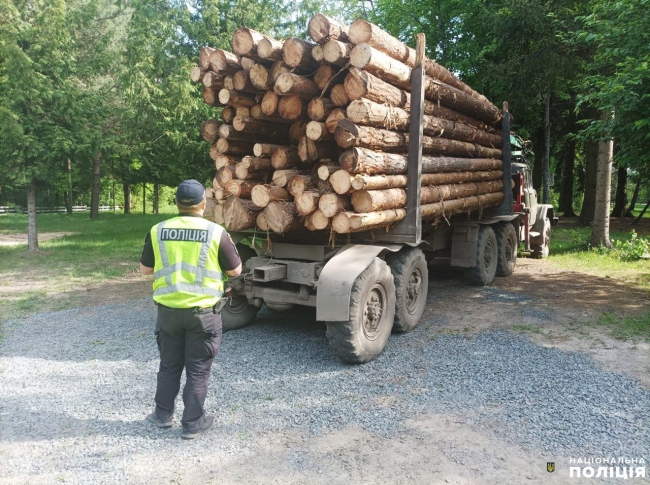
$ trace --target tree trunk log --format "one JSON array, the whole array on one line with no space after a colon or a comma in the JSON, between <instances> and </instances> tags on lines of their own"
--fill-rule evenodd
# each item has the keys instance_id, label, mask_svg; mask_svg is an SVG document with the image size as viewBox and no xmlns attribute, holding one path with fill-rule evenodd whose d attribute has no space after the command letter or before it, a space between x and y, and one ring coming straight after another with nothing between
<instances>
[{"instance_id":1,"label":"tree trunk log","mask_svg":"<svg viewBox=\"0 0 650 485\"><path fill-rule=\"evenodd\" d=\"M320 13L311 18L308 24L308 29L310 37L318 44L323 44L333 39L341 41L348 41L348 35L349 27Z\"/></svg>"},{"instance_id":2,"label":"tree trunk log","mask_svg":"<svg viewBox=\"0 0 650 485\"><path fill-rule=\"evenodd\" d=\"M318 121L310 121L307 125L306 132L306 136L310 139L316 141L326 141L333 140L333 136L327 131L327 127L325 124Z\"/></svg>"},{"instance_id":3,"label":"tree trunk log","mask_svg":"<svg viewBox=\"0 0 650 485\"><path fill-rule=\"evenodd\" d=\"M264 209L263 213L270 229L275 233L282 234L297 229L302 226L301 218L297 211L293 202L273 201L268 204Z\"/></svg>"},{"instance_id":4,"label":"tree trunk log","mask_svg":"<svg viewBox=\"0 0 650 485\"><path fill-rule=\"evenodd\" d=\"M235 166L235 174L238 179L245 180L257 178L257 179L261 178L266 174L272 171L271 161L270 158L265 158L246 156Z\"/></svg>"},{"instance_id":5,"label":"tree trunk log","mask_svg":"<svg viewBox=\"0 0 650 485\"><path fill-rule=\"evenodd\" d=\"M99 204L101 185L101 160L102 154L100 151L93 159L93 176L92 183L91 196L90 219L99 219Z\"/></svg>"},{"instance_id":6,"label":"tree trunk log","mask_svg":"<svg viewBox=\"0 0 650 485\"><path fill-rule=\"evenodd\" d=\"M338 124L334 135L338 145L342 148L360 147L369 149L404 153L408 151L409 138L408 134L370 127L359 126L348 120L340 120ZM448 139L436 138L424 135L422 142L423 153L453 156L464 156L480 158L502 158L502 151L498 149L484 147L477 144Z\"/></svg>"},{"instance_id":7,"label":"tree trunk log","mask_svg":"<svg viewBox=\"0 0 650 485\"><path fill-rule=\"evenodd\" d=\"M227 183L223 186L226 193L242 199L250 199L253 187L260 184L260 182L254 181L243 180L233 179Z\"/></svg>"},{"instance_id":8,"label":"tree trunk log","mask_svg":"<svg viewBox=\"0 0 650 485\"><path fill-rule=\"evenodd\" d=\"M353 174L380 175L388 175L405 174L407 167L407 159L405 155L378 152L361 148L346 150L339 158L342 168ZM502 161L498 159L483 159L440 157L422 157L422 173L439 173L494 170L502 170Z\"/></svg>"},{"instance_id":9,"label":"tree trunk log","mask_svg":"<svg viewBox=\"0 0 650 485\"><path fill-rule=\"evenodd\" d=\"M223 225L224 225L225 220L224 219L224 204L222 203L218 203L215 207L213 211L213 220L216 224Z\"/></svg>"},{"instance_id":10,"label":"tree trunk log","mask_svg":"<svg viewBox=\"0 0 650 485\"><path fill-rule=\"evenodd\" d=\"M281 169L274 172L272 176L272 185L280 187L286 187L291 177L295 175L307 175L310 173L306 171L300 171L296 169Z\"/></svg>"},{"instance_id":11,"label":"tree trunk log","mask_svg":"<svg viewBox=\"0 0 650 485\"><path fill-rule=\"evenodd\" d=\"M225 189L225 185L231 181L235 178L235 172L236 166L229 165L225 165L217 171L216 175L216 179L221 187Z\"/></svg>"},{"instance_id":12,"label":"tree trunk log","mask_svg":"<svg viewBox=\"0 0 650 485\"><path fill-rule=\"evenodd\" d=\"M306 191L310 191L315 190L315 187L311 180L311 175L295 175L288 180L287 189L292 196L296 197Z\"/></svg>"},{"instance_id":13,"label":"tree trunk log","mask_svg":"<svg viewBox=\"0 0 650 485\"><path fill-rule=\"evenodd\" d=\"M233 34L232 41L233 51L237 56L258 57L258 45L263 39L267 39L273 41L271 38L255 30L242 27L239 27Z\"/></svg>"},{"instance_id":14,"label":"tree trunk log","mask_svg":"<svg viewBox=\"0 0 650 485\"><path fill-rule=\"evenodd\" d=\"M297 212L302 216L306 216L315 212L318 208L318 203L320 196L317 191L305 191L295 197L295 204Z\"/></svg>"},{"instance_id":15,"label":"tree trunk log","mask_svg":"<svg viewBox=\"0 0 650 485\"><path fill-rule=\"evenodd\" d=\"M199 52L199 66L202 71L207 71L210 67L210 56L215 49L208 47L202 47Z\"/></svg>"},{"instance_id":16,"label":"tree trunk log","mask_svg":"<svg viewBox=\"0 0 650 485\"><path fill-rule=\"evenodd\" d=\"M411 86L411 70L408 66L373 48L369 45L365 43L355 45L350 54L350 62L352 66L366 71L380 78L389 83L406 90L410 92Z\"/></svg>"},{"instance_id":17,"label":"tree trunk log","mask_svg":"<svg viewBox=\"0 0 650 485\"><path fill-rule=\"evenodd\" d=\"M331 142L320 142L314 141L305 136L300 141L298 147L298 152L300 159L304 162L314 162L324 158L335 158L338 154L337 146Z\"/></svg>"},{"instance_id":18,"label":"tree trunk log","mask_svg":"<svg viewBox=\"0 0 650 485\"><path fill-rule=\"evenodd\" d=\"M306 135L306 127L307 123L303 121L295 121L290 128L289 135L289 139L297 144L300 140L300 139Z\"/></svg>"},{"instance_id":19,"label":"tree trunk log","mask_svg":"<svg viewBox=\"0 0 650 485\"><path fill-rule=\"evenodd\" d=\"M346 118L346 115L344 110L340 108L336 108L328 115L325 121L326 128L329 133L334 134L339 121Z\"/></svg>"},{"instance_id":20,"label":"tree trunk log","mask_svg":"<svg viewBox=\"0 0 650 485\"><path fill-rule=\"evenodd\" d=\"M258 92L258 88L252 83L249 72L243 69L236 72L233 76L233 86L236 91L252 94L256 94Z\"/></svg>"},{"instance_id":21,"label":"tree trunk log","mask_svg":"<svg viewBox=\"0 0 650 485\"><path fill-rule=\"evenodd\" d=\"M36 182L33 175L27 185L27 202L28 224L28 252L34 252L39 249L37 223L36 200Z\"/></svg>"},{"instance_id":22,"label":"tree trunk log","mask_svg":"<svg viewBox=\"0 0 650 485\"><path fill-rule=\"evenodd\" d=\"M288 66L282 61L276 61L271 67L271 76L274 85L277 80L281 74L292 71L292 68Z\"/></svg>"},{"instance_id":23,"label":"tree trunk log","mask_svg":"<svg viewBox=\"0 0 650 485\"><path fill-rule=\"evenodd\" d=\"M214 161L216 170L218 170L225 166L234 166L242 160L239 158L220 154L216 156Z\"/></svg>"},{"instance_id":24,"label":"tree trunk log","mask_svg":"<svg viewBox=\"0 0 650 485\"><path fill-rule=\"evenodd\" d=\"M283 42L275 40L276 39L267 38L260 41L257 46L257 56L263 59L270 61L282 61L282 52Z\"/></svg>"},{"instance_id":25,"label":"tree trunk log","mask_svg":"<svg viewBox=\"0 0 650 485\"><path fill-rule=\"evenodd\" d=\"M252 67L249 75L252 85L259 90L263 90L265 91L273 89L274 83L271 74L270 70L263 65L256 62Z\"/></svg>"},{"instance_id":26,"label":"tree trunk log","mask_svg":"<svg viewBox=\"0 0 650 485\"><path fill-rule=\"evenodd\" d=\"M312 48L311 52L311 56L314 61L319 64L323 62L324 58L322 45L316 45Z\"/></svg>"},{"instance_id":27,"label":"tree trunk log","mask_svg":"<svg viewBox=\"0 0 650 485\"><path fill-rule=\"evenodd\" d=\"M234 83L232 74L224 77L224 89L230 90L230 91L234 90Z\"/></svg>"},{"instance_id":28,"label":"tree trunk log","mask_svg":"<svg viewBox=\"0 0 650 485\"><path fill-rule=\"evenodd\" d=\"M587 226L594 220L596 191L596 178L598 167L598 142L592 141L587 141L585 151L585 178L584 197L579 219L579 224Z\"/></svg>"},{"instance_id":29,"label":"tree trunk log","mask_svg":"<svg viewBox=\"0 0 650 485\"><path fill-rule=\"evenodd\" d=\"M201 77L201 81L204 87L211 88L216 91L224 87L224 77L217 74L212 71L206 71Z\"/></svg>"},{"instance_id":30,"label":"tree trunk log","mask_svg":"<svg viewBox=\"0 0 650 485\"><path fill-rule=\"evenodd\" d=\"M257 215L256 222L257 227L262 231L267 233L270 229L269 225L263 212L261 212L261 213Z\"/></svg>"},{"instance_id":31,"label":"tree trunk log","mask_svg":"<svg viewBox=\"0 0 650 485\"><path fill-rule=\"evenodd\" d=\"M260 104L256 104L256 105L250 108L250 116L257 120L273 123L289 124L289 126L292 122L283 118L279 116L268 116L263 113Z\"/></svg>"},{"instance_id":32,"label":"tree trunk log","mask_svg":"<svg viewBox=\"0 0 650 485\"><path fill-rule=\"evenodd\" d=\"M280 97L271 90L265 92L261 100L261 109L264 114L268 116L278 115L278 108Z\"/></svg>"},{"instance_id":33,"label":"tree trunk log","mask_svg":"<svg viewBox=\"0 0 650 485\"><path fill-rule=\"evenodd\" d=\"M233 121L233 127L238 131L251 135L261 135L279 139L288 137L290 126L286 124L273 124L258 120L251 117L243 117L237 116Z\"/></svg>"},{"instance_id":34,"label":"tree trunk log","mask_svg":"<svg viewBox=\"0 0 650 485\"><path fill-rule=\"evenodd\" d=\"M251 195L251 199L256 206L264 208L272 201L287 201L291 200L291 196L288 191L283 188L272 185L258 184L252 190Z\"/></svg>"},{"instance_id":35,"label":"tree trunk log","mask_svg":"<svg viewBox=\"0 0 650 485\"><path fill-rule=\"evenodd\" d=\"M216 154L235 155L241 155L241 156L253 154L253 149L254 143L247 142L241 141L232 141L222 138L220 138L216 143L211 146L216 149ZM214 159L216 157L211 157Z\"/></svg>"},{"instance_id":36,"label":"tree trunk log","mask_svg":"<svg viewBox=\"0 0 650 485\"><path fill-rule=\"evenodd\" d=\"M319 200L319 209L325 217L333 217L338 213L344 211L351 210L352 208L350 197L346 195L342 195L334 193L322 195Z\"/></svg>"},{"instance_id":37,"label":"tree trunk log","mask_svg":"<svg viewBox=\"0 0 650 485\"><path fill-rule=\"evenodd\" d=\"M634 217L633 212L635 208L638 198L642 181L640 176L638 176L637 179L630 204L626 211L625 217ZM71 207L71 201L70 204Z\"/></svg>"},{"instance_id":38,"label":"tree trunk log","mask_svg":"<svg viewBox=\"0 0 650 485\"><path fill-rule=\"evenodd\" d=\"M220 49L216 49L210 54L209 59L210 69L215 72L221 75L231 75L242 68L241 63L241 58L238 56L228 51Z\"/></svg>"},{"instance_id":39,"label":"tree trunk log","mask_svg":"<svg viewBox=\"0 0 650 485\"><path fill-rule=\"evenodd\" d=\"M235 232L249 229L255 227L256 218L262 209L258 207L249 200L242 199L232 196L227 198L223 206L223 214L224 224L227 230Z\"/></svg>"},{"instance_id":40,"label":"tree trunk log","mask_svg":"<svg viewBox=\"0 0 650 485\"><path fill-rule=\"evenodd\" d=\"M340 165L323 164L318 167L316 171L316 174L319 179L324 181L329 180L330 176L341 169Z\"/></svg>"},{"instance_id":41,"label":"tree trunk log","mask_svg":"<svg viewBox=\"0 0 650 485\"><path fill-rule=\"evenodd\" d=\"M301 160L298 153L298 149L293 147L283 146L274 150L271 156L271 163L273 168L277 170L295 167L301 164Z\"/></svg>"},{"instance_id":42,"label":"tree trunk log","mask_svg":"<svg viewBox=\"0 0 650 485\"><path fill-rule=\"evenodd\" d=\"M219 137L219 128L222 124L217 120L212 119L205 121L201 124L201 134L204 140L211 143L215 142Z\"/></svg>"},{"instance_id":43,"label":"tree trunk log","mask_svg":"<svg viewBox=\"0 0 650 485\"><path fill-rule=\"evenodd\" d=\"M332 39L327 42L323 47L323 55L325 60L330 63L336 65L343 66L350 62L350 55L354 46L351 44Z\"/></svg>"},{"instance_id":44,"label":"tree trunk log","mask_svg":"<svg viewBox=\"0 0 650 485\"><path fill-rule=\"evenodd\" d=\"M127 183L123 183L124 204L123 213L126 214L131 214L131 186Z\"/></svg>"},{"instance_id":45,"label":"tree trunk log","mask_svg":"<svg viewBox=\"0 0 650 485\"><path fill-rule=\"evenodd\" d=\"M281 117L290 120L297 120L300 118L307 118L306 102L300 96L294 95L288 96L281 96L278 105L278 111Z\"/></svg>"},{"instance_id":46,"label":"tree trunk log","mask_svg":"<svg viewBox=\"0 0 650 485\"><path fill-rule=\"evenodd\" d=\"M289 95L297 95L304 99L309 100L319 95L321 90L318 87L315 82L308 78L291 73L283 73L278 78L274 86L274 90L277 94L286 96Z\"/></svg>"},{"instance_id":47,"label":"tree trunk log","mask_svg":"<svg viewBox=\"0 0 650 485\"><path fill-rule=\"evenodd\" d=\"M234 107L233 107L228 106L223 108L221 115L222 121L228 124L231 124L233 119L236 115L236 112Z\"/></svg>"},{"instance_id":48,"label":"tree trunk log","mask_svg":"<svg viewBox=\"0 0 650 485\"><path fill-rule=\"evenodd\" d=\"M256 157L271 157L274 151L279 148L283 148L284 145L271 144L267 143L256 143L253 148L253 152Z\"/></svg>"},{"instance_id":49,"label":"tree trunk log","mask_svg":"<svg viewBox=\"0 0 650 485\"><path fill-rule=\"evenodd\" d=\"M219 101L218 97L220 91L213 90L212 88L208 88L204 87L202 92L202 96L205 103L210 106L217 107L223 106L223 104Z\"/></svg>"},{"instance_id":50,"label":"tree trunk log","mask_svg":"<svg viewBox=\"0 0 650 485\"><path fill-rule=\"evenodd\" d=\"M460 183L499 180L503 177L501 170L494 170L490 171L460 172L441 173L421 174L421 186L434 185L440 185ZM350 179L348 190L380 190L392 188L406 188L408 179L406 175L356 175ZM348 172L344 170L339 171L349 176Z\"/></svg>"},{"instance_id":51,"label":"tree trunk log","mask_svg":"<svg viewBox=\"0 0 650 485\"><path fill-rule=\"evenodd\" d=\"M599 142L597 170L595 209L590 241L591 247L596 248L602 245L608 248L612 248L609 233L610 201L611 199L611 181L613 150L613 140L608 140Z\"/></svg>"},{"instance_id":52,"label":"tree trunk log","mask_svg":"<svg viewBox=\"0 0 650 485\"><path fill-rule=\"evenodd\" d=\"M347 170L339 169L332 174L329 178L329 181L332 186L334 191L338 194L349 194L353 190L352 183L353 178ZM402 176L392 176L395 177L404 177ZM392 177L390 176L383 176L386 177Z\"/></svg>"},{"instance_id":53,"label":"tree trunk log","mask_svg":"<svg viewBox=\"0 0 650 485\"><path fill-rule=\"evenodd\" d=\"M250 71L254 64L258 63L267 62L256 57L255 59L246 57L242 57L241 59L241 63L242 69L246 71L246 72L250 72Z\"/></svg>"},{"instance_id":54,"label":"tree trunk log","mask_svg":"<svg viewBox=\"0 0 650 485\"><path fill-rule=\"evenodd\" d=\"M576 141L574 136L569 136L564 139L562 150L562 172L561 183L558 207L558 211L562 212L564 217L576 217L573 207L574 185L575 160L576 154ZM568 115L567 128L570 134L574 134L577 128L575 110L571 108Z\"/></svg>"},{"instance_id":55,"label":"tree trunk log","mask_svg":"<svg viewBox=\"0 0 650 485\"><path fill-rule=\"evenodd\" d=\"M313 79L316 84L321 91L329 84L331 79L340 72L340 71L327 64L322 64L318 69L314 75Z\"/></svg>"},{"instance_id":56,"label":"tree trunk log","mask_svg":"<svg viewBox=\"0 0 650 485\"><path fill-rule=\"evenodd\" d=\"M350 100L345 91L345 88L343 84L338 84L333 86L330 92L330 99L335 106L340 107L344 107L349 104Z\"/></svg>"},{"instance_id":57,"label":"tree trunk log","mask_svg":"<svg viewBox=\"0 0 650 485\"><path fill-rule=\"evenodd\" d=\"M233 106L237 108L240 107L250 107L256 104L255 98L252 96L232 90L225 89L219 90L219 102L225 105Z\"/></svg>"},{"instance_id":58,"label":"tree trunk log","mask_svg":"<svg viewBox=\"0 0 650 485\"><path fill-rule=\"evenodd\" d=\"M422 218L440 220L461 213L469 213L476 210L481 211L488 208L496 206L502 201L504 196L503 191L457 199L444 201L430 204L426 204L422 206Z\"/></svg>"},{"instance_id":59,"label":"tree trunk log","mask_svg":"<svg viewBox=\"0 0 650 485\"><path fill-rule=\"evenodd\" d=\"M331 223L331 218L324 216L320 210L316 210L305 218L305 222L304 224L307 229L311 231L317 231L324 230L330 227Z\"/></svg>"},{"instance_id":60,"label":"tree trunk log","mask_svg":"<svg viewBox=\"0 0 650 485\"><path fill-rule=\"evenodd\" d=\"M309 102L307 109L307 113L309 118L314 121L320 121L325 119L335 108L335 106L329 98L320 98L316 97Z\"/></svg>"},{"instance_id":61,"label":"tree trunk log","mask_svg":"<svg viewBox=\"0 0 650 485\"><path fill-rule=\"evenodd\" d=\"M282 51L284 63L290 67L294 68L297 67L315 67L316 65L311 55L311 51L314 46L315 45L299 38L290 38L284 42Z\"/></svg>"},{"instance_id":62,"label":"tree trunk log","mask_svg":"<svg viewBox=\"0 0 650 485\"><path fill-rule=\"evenodd\" d=\"M627 181L628 177L627 171L627 167L619 167L617 170L617 185L615 197L615 201L611 216L614 217L622 217L624 216L627 204Z\"/></svg>"}]
</instances>

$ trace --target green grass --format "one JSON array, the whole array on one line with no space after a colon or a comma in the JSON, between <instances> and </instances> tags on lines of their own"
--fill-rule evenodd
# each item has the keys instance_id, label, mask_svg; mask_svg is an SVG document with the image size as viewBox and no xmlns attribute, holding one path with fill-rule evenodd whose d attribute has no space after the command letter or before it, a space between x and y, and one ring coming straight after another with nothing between
<instances>
[{"instance_id":1,"label":"green grass","mask_svg":"<svg viewBox=\"0 0 650 485\"><path fill-rule=\"evenodd\" d=\"M638 316L619 316L612 314L604 314L600 316L596 323L598 325L610 327L612 336L621 340L635 340L640 339L650 343L650 311L644 315Z\"/></svg>"}]
</instances>

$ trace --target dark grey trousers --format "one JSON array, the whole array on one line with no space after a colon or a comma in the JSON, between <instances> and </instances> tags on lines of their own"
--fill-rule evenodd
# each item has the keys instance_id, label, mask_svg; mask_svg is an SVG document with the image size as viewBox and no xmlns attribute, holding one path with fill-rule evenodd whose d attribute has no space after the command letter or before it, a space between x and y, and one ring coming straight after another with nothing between
<instances>
[{"instance_id":1,"label":"dark grey trousers","mask_svg":"<svg viewBox=\"0 0 650 485\"><path fill-rule=\"evenodd\" d=\"M185 431L196 431L202 426L205 414L203 407L207 392L211 366L220 346L222 335L222 327L220 315L209 310L173 309L159 305L158 310L156 330L156 338L160 354L160 365L157 377L157 389L155 397L157 417L164 420L174 413L174 403L179 391L181 375L184 368L186 372L186 382L183 392L184 411L181 422Z\"/></svg>"}]
</instances>

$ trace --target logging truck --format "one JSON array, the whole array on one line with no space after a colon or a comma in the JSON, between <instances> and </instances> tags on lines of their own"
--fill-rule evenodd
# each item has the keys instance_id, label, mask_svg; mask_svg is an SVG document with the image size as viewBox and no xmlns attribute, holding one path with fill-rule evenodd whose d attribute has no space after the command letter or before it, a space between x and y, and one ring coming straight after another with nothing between
<instances>
[{"instance_id":1,"label":"logging truck","mask_svg":"<svg viewBox=\"0 0 650 485\"><path fill-rule=\"evenodd\" d=\"M263 304L276 311L286 311L297 305L315 307L317 320L326 323L328 340L333 353L346 363L365 363L381 354L392 332L408 332L418 325L426 306L428 283L428 261L446 259L452 267L463 268L466 283L473 285L490 285L495 277L506 277L514 272L519 248L541 258L548 256L552 225L557 222L552 205L538 203L521 141L511 135L508 108L504 102L501 125L502 141L502 193L498 193L499 205L481 210L481 196L476 197L479 209L446 217L434 225L423 221L423 207L421 203L422 173L423 67L413 68L407 166L406 207L405 217L386 228L343 234L330 231L326 239L309 231L284 235L250 230L230 234L240 250L244 266L243 274L227 281L228 297L221 314L225 330L239 328L251 323Z\"/></svg>"}]
</instances>

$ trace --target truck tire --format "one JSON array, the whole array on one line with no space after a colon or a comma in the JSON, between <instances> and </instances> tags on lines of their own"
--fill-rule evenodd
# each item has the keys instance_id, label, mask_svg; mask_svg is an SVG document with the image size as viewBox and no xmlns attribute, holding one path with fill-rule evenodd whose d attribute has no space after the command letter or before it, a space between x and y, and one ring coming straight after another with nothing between
<instances>
[{"instance_id":1,"label":"truck tire","mask_svg":"<svg viewBox=\"0 0 650 485\"><path fill-rule=\"evenodd\" d=\"M549 218L545 218L544 222L543 233L542 231L543 241L541 244L537 244L531 245L531 253L533 258L540 259L544 259L548 257L550 252L551 228L551 222Z\"/></svg>"},{"instance_id":2,"label":"truck tire","mask_svg":"<svg viewBox=\"0 0 650 485\"><path fill-rule=\"evenodd\" d=\"M253 322L260 308L249 304L247 298L242 295L233 295L229 301L222 310L221 315L223 331L225 332L242 328ZM236 247L243 265L249 259L257 255L255 251L250 247L244 244L238 243Z\"/></svg>"},{"instance_id":3,"label":"truck tire","mask_svg":"<svg viewBox=\"0 0 650 485\"><path fill-rule=\"evenodd\" d=\"M372 360L379 356L385 347L391 332L395 311L395 287L392 274L385 261L377 258L357 277L352 288L350 303L350 320L343 322L327 322L327 336L330 348L343 362L354 364L364 363Z\"/></svg>"},{"instance_id":4,"label":"truck tire","mask_svg":"<svg viewBox=\"0 0 650 485\"><path fill-rule=\"evenodd\" d=\"M496 275L502 277L511 275L515 271L518 248L518 240L517 233L512 223L500 223L492 226L496 236L498 252L498 260L497 264Z\"/></svg>"},{"instance_id":5,"label":"truck tire","mask_svg":"<svg viewBox=\"0 0 650 485\"><path fill-rule=\"evenodd\" d=\"M406 247L398 252L389 254L386 259L393 276L396 293L395 316L393 324L393 331L399 333L409 332L417 326L425 309L427 296L428 282L428 271L427 264L423 251L417 248Z\"/></svg>"},{"instance_id":6,"label":"truck tire","mask_svg":"<svg viewBox=\"0 0 650 485\"><path fill-rule=\"evenodd\" d=\"M476 266L470 268L466 268L464 272L466 282L471 285L478 286L486 286L492 283L495 278L498 260L498 249L496 236L493 229L488 225L480 225L477 246L477 262Z\"/></svg>"}]
</instances>

